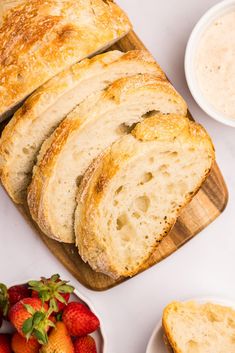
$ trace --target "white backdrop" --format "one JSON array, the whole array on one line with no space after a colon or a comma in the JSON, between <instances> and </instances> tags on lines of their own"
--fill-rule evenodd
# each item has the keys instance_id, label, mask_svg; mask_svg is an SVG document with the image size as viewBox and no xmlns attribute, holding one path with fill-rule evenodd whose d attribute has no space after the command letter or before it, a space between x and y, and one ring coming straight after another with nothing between
<instances>
[{"instance_id":1,"label":"white backdrop","mask_svg":"<svg viewBox=\"0 0 235 353\"><path fill-rule=\"evenodd\" d=\"M0 281L10 283L58 272L64 277L72 280L78 289L93 302L102 319L104 328L108 338L107 353L144 353L149 338L155 324L160 318L163 307L170 301L176 299L185 299L197 296L215 296L235 300L235 283L234 278L235 254L235 129L224 126L214 121L204 114L192 99L186 84L183 67L185 47L192 28L199 18L209 7L217 2L213 0L199 0L195 1L181 0L119 0L120 5L127 11L134 24L137 33L162 66L173 83L186 99L194 116L198 121L202 122L212 136L217 150L217 159L226 180L230 194L229 204L222 216L205 230L176 253L161 263L142 274L109 291L98 293L87 290L77 282L73 278L51 254L38 237L24 221L1 188L0 193Z\"/></svg>"}]
</instances>

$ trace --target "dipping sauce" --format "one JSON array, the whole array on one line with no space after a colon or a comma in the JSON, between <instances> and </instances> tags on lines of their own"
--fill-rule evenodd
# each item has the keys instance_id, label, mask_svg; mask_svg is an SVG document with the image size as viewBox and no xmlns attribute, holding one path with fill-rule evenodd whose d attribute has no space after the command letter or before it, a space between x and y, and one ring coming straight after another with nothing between
<instances>
[{"instance_id":1,"label":"dipping sauce","mask_svg":"<svg viewBox=\"0 0 235 353\"><path fill-rule=\"evenodd\" d=\"M235 119L235 10L220 17L216 20L208 27L200 40L195 59L196 71L196 75L201 91L206 99L214 108L216 110L229 118Z\"/></svg>"}]
</instances>

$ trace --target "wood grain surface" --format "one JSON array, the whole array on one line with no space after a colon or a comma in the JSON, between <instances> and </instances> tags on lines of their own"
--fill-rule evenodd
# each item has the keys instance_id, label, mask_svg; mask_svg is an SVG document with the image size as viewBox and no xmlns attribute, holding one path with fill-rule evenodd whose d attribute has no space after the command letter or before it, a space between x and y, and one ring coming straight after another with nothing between
<instances>
[{"instance_id":1,"label":"wood grain surface","mask_svg":"<svg viewBox=\"0 0 235 353\"><path fill-rule=\"evenodd\" d=\"M214 164L212 171L200 190L188 206L184 208L174 227L161 243L156 251L152 256L149 262L149 267L154 265L174 252L178 249L218 217L223 211L227 205L228 195L226 186L217 164ZM72 274L77 280L85 286L93 290L99 291L106 290L122 282L127 279L122 279L116 281L102 274L94 272L90 267L82 261L75 246L56 242L50 239L44 234L40 230L32 220L26 207L18 207L21 213L41 238L45 244L50 250ZM112 49L118 49L124 51L128 51L134 49L144 49L145 47L133 31L112 47Z\"/></svg>"}]
</instances>

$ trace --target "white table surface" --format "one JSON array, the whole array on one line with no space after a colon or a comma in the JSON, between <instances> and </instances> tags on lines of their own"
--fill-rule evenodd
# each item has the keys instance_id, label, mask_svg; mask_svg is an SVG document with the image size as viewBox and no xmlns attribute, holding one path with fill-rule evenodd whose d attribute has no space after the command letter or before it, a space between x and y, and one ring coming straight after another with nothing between
<instances>
[{"instance_id":1,"label":"white table surface","mask_svg":"<svg viewBox=\"0 0 235 353\"><path fill-rule=\"evenodd\" d=\"M184 299L200 296L215 296L235 300L235 283L234 279L235 255L235 129L217 123L201 111L192 98L186 84L183 67L183 62L186 43L193 27L200 17L207 9L218 1L212 0L199 0L195 1L181 0L119 0L120 5L127 11L134 24L137 33L165 70L177 89L181 92L187 101L193 116L207 128L213 139L217 150L217 160L227 183L230 195L230 199L227 209L218 219L199 235L170 257L142 274L109 291L99 293L88 290L78 283L54 257L44 245L38 236L31 230L2 189L0 191L0 281L10 284L24 279L33 278L58 272L64 277L71 280L80 291L91 300L100 314L108 339L107 349L106 353L144 353L151 333L156 323L160 319L162 310L167 303L176 299Z\"/></svg>"}]
</instances>

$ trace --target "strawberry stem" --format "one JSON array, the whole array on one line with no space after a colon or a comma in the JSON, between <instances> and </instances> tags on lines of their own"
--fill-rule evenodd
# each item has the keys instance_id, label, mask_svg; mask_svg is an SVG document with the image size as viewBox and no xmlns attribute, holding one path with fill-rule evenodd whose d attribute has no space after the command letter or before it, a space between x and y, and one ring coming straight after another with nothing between
<instances>
[{"instance_id":1,"label":"strawberry stem","mask_svg":"<svg viewBox=\"0 0 235 353\"><path fill-rule=\"evenodd\" d=\"M54 274L48 279L42 276L40 281L30 281L28 282L29 288L33 291L38 293L38 297L44 302L49 302L50 308L52 308L54 312L59 312L58 303L59 302L66 305L67 304L67 300L62 296L65 294L69 294L73 293L74 289L74 287L68 284L69 282L60 279L60 275L58 274Z\"/></svg>"}]
</instances>

